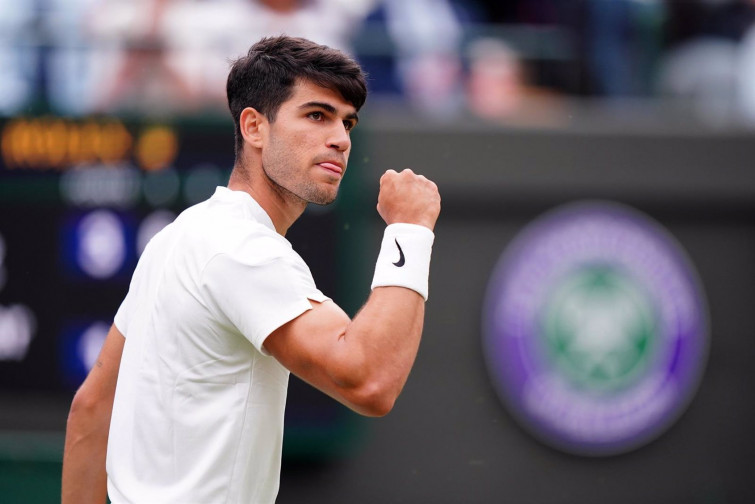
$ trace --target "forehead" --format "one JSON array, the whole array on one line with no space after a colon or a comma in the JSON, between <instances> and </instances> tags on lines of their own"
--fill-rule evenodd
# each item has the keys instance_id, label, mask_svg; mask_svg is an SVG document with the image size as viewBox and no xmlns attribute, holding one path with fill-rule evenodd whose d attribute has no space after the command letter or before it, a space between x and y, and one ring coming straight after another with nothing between
<instances>
[{"instance_id":1,"label":"forehead","mask_svg":"<svg viewBox=\"0 0 755 504\"><path fill-rule=\"evenodd\" d=\"M291 97L282 104L281 108L297 108L308 103L319 103L328 104L335 108L339 115L348 115L353 114L357 111L352 104L345 100L339 91L332 89L323 87L308 81L299 79L294 85Z\"/></svg>"}]
</instances>

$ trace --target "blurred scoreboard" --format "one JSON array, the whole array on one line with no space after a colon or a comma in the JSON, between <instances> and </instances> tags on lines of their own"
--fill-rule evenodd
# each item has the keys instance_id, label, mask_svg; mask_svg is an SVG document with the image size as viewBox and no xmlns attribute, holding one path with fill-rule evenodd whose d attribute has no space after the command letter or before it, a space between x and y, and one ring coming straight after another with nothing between
<instances>
[{"instance_id":1,"label":"blurred scoreboard","mask_svg":"<svg viewBox=\"0 0 755 504\"><path fill-rule=\"evenodd\" d=\"M203 125L130 122L108 117L76 120L56 117L17 117L0 122L1 163L0 168L0 388L69 392L78 386L96 357L116 309L127 290L132 270L147 241L184 208L206 198L218 184L224 184L233 162L233 127L230 121Z\"/></svg>"},{"instance_id":2,"label":"blurred scoreboard","mask_svg":"<svg viewBox=\"0 0 755 504\"><path fill-rule=\"evenodd\" d=\"M58 394L70 398L94 362L117 309L126 292L135 264L149 239L184 209L209 197L217 185L226 185L234 160L234 133L231 119L207 118L174 122L149 122L108 117L73 119L49 116L0 118L0 392ZM292 379L287 420L290 454L298 444L311 456L311 446L337 446L332 433L343 430L343 408ZM310 266L320 288L332 296L336 286L334 231L336 211L308 211L287 236Z\"/></svg>"}]
</instances>

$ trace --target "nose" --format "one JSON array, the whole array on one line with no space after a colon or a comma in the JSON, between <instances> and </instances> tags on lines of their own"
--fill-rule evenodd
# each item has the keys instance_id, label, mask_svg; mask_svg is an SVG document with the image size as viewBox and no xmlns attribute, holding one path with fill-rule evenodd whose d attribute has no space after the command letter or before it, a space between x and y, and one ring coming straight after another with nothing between
<instances>
[{"instance_id":1,"label":"nose","mask_svg":"<svg viewBox=\"0 0 755 504\"><path fill-rule=\"evenodd\" d=\"M337 123L330 133L327 143L329 148L335 149L341 152L345 152L349 150L351 145L351 141L349 133L345 125L341 123Z\"/></svg>"}]
</instances>

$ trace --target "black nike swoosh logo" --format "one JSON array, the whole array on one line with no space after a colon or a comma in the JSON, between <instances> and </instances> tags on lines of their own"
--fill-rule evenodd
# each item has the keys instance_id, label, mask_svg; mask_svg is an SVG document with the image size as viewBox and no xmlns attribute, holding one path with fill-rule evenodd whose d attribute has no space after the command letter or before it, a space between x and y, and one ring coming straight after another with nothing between
<instances>
[{"instance_id":1,"label":"black nike swoosh logo","mask_svg":"<svg viewBox=\"0 0 755 504\"><path fill-rule=\"evenodd\" d=\"M398 242L396 238L395 242L398 248L400 254L400 258L397 262L393 263L395 266L400 267L404 266L405 262L405 257L401 247Z\"/></svg>"}]
</instances>

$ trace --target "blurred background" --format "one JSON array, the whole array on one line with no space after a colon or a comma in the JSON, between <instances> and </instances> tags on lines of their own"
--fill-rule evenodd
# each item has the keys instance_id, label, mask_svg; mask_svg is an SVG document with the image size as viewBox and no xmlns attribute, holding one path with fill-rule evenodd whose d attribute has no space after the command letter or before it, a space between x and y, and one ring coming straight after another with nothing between
<instances>
[{"instance_id":1,"label":"blurred background","mask_svg":"<svg viewBox=\"0 0 755 504\"><path fill-rule=\"evenodd\" d=\"M348 175L335 205L309 208L288 237L310 266L320 289L354 315L367 296L383 226L374 209L381 172L410 167L438 182L445 205L437 228L424 338L415 368L393 412L384 419L362 419L291 377L279 503L386 502L426 503L755 503L755 210L755 2L746 0L69 0L0 1L0 503L45 503L58 501L64 430L70 400L94 360L146 242L180 212L226 183L233 161L233 125L223 101L228 64L262 36L284 33L310 38L353 54L369 73L370 94L355 135ZM523 359L573 392L555 399L566 422L545 428L513 397L512 356L499 349L508 338L533 339ZM689 369L662 404L651 391L643 404L628 404L627 395L665 370ZM570 235L569 207L586 201L603 203L592 208L609 221ZM577 438L558 438L575 419L566 397L599 405L601 419L584 418ZM583 267L585 257L604 272L586 283L560 276ZM566 329L538 326L539 316L553 308ZM530 310L531 333L505 325ZM627 440L616 434L634 421L642 434ZM635 341L635 357L616 360L627 344ZM635 315L646 320L641 331L622 321ZM543 215L559 216L542 232ZM658 411L631 417L645 406Z\"/></svg>"}]
</instances>

